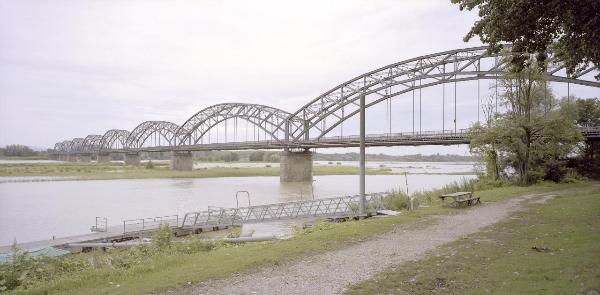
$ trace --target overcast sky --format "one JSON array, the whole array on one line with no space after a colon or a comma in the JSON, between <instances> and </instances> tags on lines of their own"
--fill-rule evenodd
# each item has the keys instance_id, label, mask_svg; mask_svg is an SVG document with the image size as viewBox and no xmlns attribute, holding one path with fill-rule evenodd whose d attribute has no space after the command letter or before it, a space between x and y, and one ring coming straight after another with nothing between
<instances>
[{"instance_id":1,"label":"overcast sky","mask_svg":"<svg viewBox=\"0 0 600 295\"><path fill-rule=\"evenodd\" d=\"M131 130L143 120L168 120L180 125L195 112L212 104L223 102L261 103L292 111L329 89L364 72L395 62L425 54L478 45L477 39L465 45L462 38L476 18L474 13L461 12L449 0L405 1L392 0L336 1L260 1L142 0L58 1L0 0L0 145L17 143L40 147L52 147L55 142L91 134L102 134L107 130L115 128ZM395 154L443 152L465 153L466 147L384 148ZM596 90L582 89L581 96L593 95ZM579 88L574 87L570 92L578 95Z\"/></svg>"}]
</instances>

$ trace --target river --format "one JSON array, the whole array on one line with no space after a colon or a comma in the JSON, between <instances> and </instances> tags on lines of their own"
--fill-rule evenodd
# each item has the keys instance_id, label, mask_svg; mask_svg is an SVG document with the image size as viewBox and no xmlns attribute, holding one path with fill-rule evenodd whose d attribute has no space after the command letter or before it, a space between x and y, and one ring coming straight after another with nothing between
<instances>
[{"instance_id":1,"label":"river","mask_svg":"<svg viewBox=\"0 0 600 295\"><path fill-rule=\"evenodd\" d=\"M332 176L315 176L313 183L280 183L278 177L238 177L191 179L135 179L113 180L74 180L27 182L0 181L0 245L11 244L15 238L19 243L39 240L88 233L95 220L95 216L107 217L109 225L119 225L124 220L129 219L177 214L181 216L187 212L201 210L206 210L208 206L236 207L235 195L237 191L245 190L250 192L250 203L255 205L311 198L321 198L353 194L358 192L358 175L334 175ZM476 177L472 175L451 175L442 173L471 172L474 164L464 163L367 162L369 167L389 167L393 172L426 173L437 173L433 174L393 175L368 175L366 181L366 192L380 192L395 189L406 190L406 180L410 192L437 188L450 182ZM314 165L339 165L336 163L320 162ZM341 165L357 165L357 162L342 162ZM240 198L240 206L246 205L248 200ZM213 165L226 166L222 163Z\"/></svg>"}]
</instances>

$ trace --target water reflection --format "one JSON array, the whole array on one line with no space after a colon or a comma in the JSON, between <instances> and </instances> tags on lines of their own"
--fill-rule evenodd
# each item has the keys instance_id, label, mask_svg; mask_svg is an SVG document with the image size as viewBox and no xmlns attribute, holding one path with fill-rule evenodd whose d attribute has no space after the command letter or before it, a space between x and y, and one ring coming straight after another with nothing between
<instances>
[{"instance_id":1,"label":"water reflection","mask_svg":"<svg viewBox=\"0 0 600 295\"><path fill-rule=\"evenodd\" d=\"M301 200L314 199L314 188L312 182L297 182L293 183L280 183L279 189L280 201L284 202L288 201Z\"/></svg>"}]
</instances>

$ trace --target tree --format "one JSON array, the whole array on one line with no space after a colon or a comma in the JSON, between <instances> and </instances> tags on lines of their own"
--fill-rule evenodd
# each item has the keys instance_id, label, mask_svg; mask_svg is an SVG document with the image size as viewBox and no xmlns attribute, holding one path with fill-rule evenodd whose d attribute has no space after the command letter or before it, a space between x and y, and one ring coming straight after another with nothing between
<instances>
[{"instance_id":1,"label":"tree","mask_svg":"<svg viewBox=\"0 0 600 295\"><path fill-rule=\"evenodd\" d=\"M576 99L577 115L577 121L576 121L579 126L600 126L600 100L597 98L590 98L586 99Z\"/></svg>"},{"instance_id":2,"label":"tree","mask_svg":"<svg viewBox=\"0 0 600 295\"><path fill-rule=\"evenodd\" d=\"M582 144L578 157L574 158L571 164L575 167L580 174L597 179L600 178L600 141L587 141ZM597 98L589 98L587 99L579 99L575 100L576 111L577 115L576 122L580 127L595 127L600 126L600 100Z\"/></svg>"},{"instance_id":3,"label":"tree","mask_svg":"<svg viewBox=\"0 0 600 295\"><path fill-rule=\"evenodd\" d=\"M527 59L524 54L535 53L541 67L545 67L546 52L552 46L555 50L557 58L565 64L568 74L574 74L591 62L598 68L600 64L600 11L600 1L596 0L450 0L455 4L459 4L460 10L470 10L477 8L481 19L477 20L464 38L466 42L477 35L483 43L489 44L489 51L496 53L502 49L501 43L513 43L511 64L518 70L524 68ZM600 80L600 73L595 77Z\"/></svg>"},{"instance_id":4,"label":"tree","mask_svg":"<svg viewBox=\"0 0 600 295\"><path fill-rule=\"evenodd\" d=\"M9 145L7 146L6 146L3 152L4 156L10 157L14 157L33 156L37 153L30 148L26 146L22 145Z\"/></svg>"},{"instance_id":5,"label":"tree","mask_svg":"<svg viewBox=\"0 0 600 295\"><path fill-rule=\"evenodd\" d=\"M499 82L499 86L503 91L500 97L500 104L507 109L505 113L493 115L491 119L483 126L478 123L471 128L471 139L470 150L488 161L488 175L496 176L509 167L517 173L519 184L528 184L542 178L557 180L567 173L562 168L568 154L572 152L575 146L581 139L581 134L575 127L573 123L576 116L576 110L573 103L566 100L558 102L554 98L551 91L543 79L535 60L529 59L521 71L507 73Z\"/></svg>"}]
</instances>

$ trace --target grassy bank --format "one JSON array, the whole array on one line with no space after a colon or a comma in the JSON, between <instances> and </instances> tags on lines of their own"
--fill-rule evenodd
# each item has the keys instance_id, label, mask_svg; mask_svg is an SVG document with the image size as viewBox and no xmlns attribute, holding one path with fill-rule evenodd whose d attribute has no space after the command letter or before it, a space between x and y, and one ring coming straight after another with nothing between
<instances>
[{"instance_id":1,"label":"grassy bank","mask_svg":"<svg viewBox=\"0 0 600 295\"><path fill-rule=\"evenodd\" d=\"M59 267L46 267L55 270L27 282L28 288L12 291L17 294L24 293L41 294L45 293L112 294L142 294L179 287L212 279L225 277L234 273L250 272L259 267L279 264L310 255L341 248L363 241L373 236L389 231L402 224L424 220L423 217L439 214L452 214L460 211L449 208L443 208L433 200L429 207L410 212L405 212L399 216L380 219L371 219L335 224L321 224L313 229L303 231L291 239L277 242L266 242L242 245L222 245L197 251L186 251L184 247L176 247L183 250L156 251L147 253L139 249L122 250L77 254L60 260ZM507 187L481 191L477 194L484 197L484 202L496 201L524 193L552 191L577 187L590 187L590 184L576 184L566 185L543 184L530 187ZM36 268L44 270L43 266Z\"/></svg>"},{"instance_id":2,"label":"grassy bank","mask_svg":"<svg viewBox=\"0 0 600 295\"><path fill-rule=\"evenodd\" d=\"M559 196L545 204L532 205L527 211L516 213L509 220L446 246L425 258L387 271L351 288L347 294L429 294L434 293L455 294L596 294L600 289L600 223L600 187L580 186L578 191L563 191Z\"/></svg>"},{"instance_id":3,"label":"grassy bank","mask_svg":"<svg viewBox=\"0 0 600 295\"><path fill-rule=\"evenodd\" d=\"M135 167L116 164L72 163L34 163L30 164L0 164L0 176L15 177L30 176L65 177L79 177L85 179L131 179L154 178L199 178L222 177L270 176L279 176L279 167L272 167L269 163L262 167L251 167L247 168L229 167L219 167L195 169L191 171L174 171L169 168L168 164L162 164L155 163L153 168L149 169L144 166ZM357 167L337 165L325 166L315 165L313 168L313 175L355 175L359 172ZM371 175L380 174L391 174L391 170L387 168L379 168L375 169L367 169L367 174Z\"/></svg>"}]
</instances>

